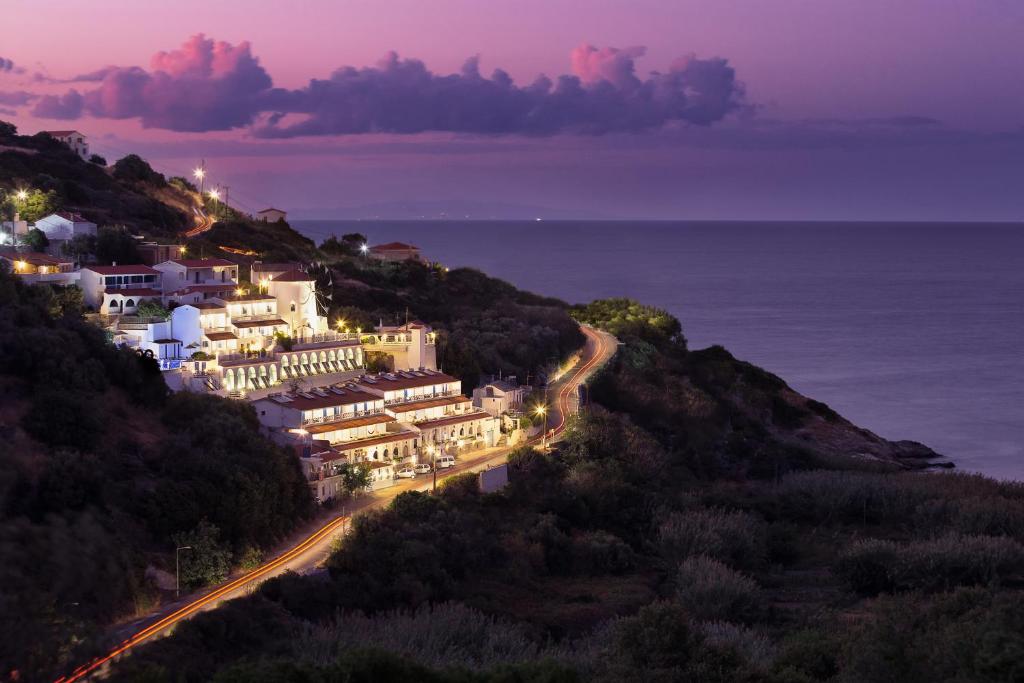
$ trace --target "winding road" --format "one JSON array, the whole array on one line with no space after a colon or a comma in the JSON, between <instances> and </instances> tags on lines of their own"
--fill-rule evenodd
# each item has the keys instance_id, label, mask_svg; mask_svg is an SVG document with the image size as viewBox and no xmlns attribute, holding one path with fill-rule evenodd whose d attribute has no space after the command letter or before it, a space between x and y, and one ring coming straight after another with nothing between
<instances>
[{"instance_id":1,"label":"winding road","mask_svg":"<svg viewBox=\"0 0 1024 683\"><path fill-rule=\"evenodd\" d=\"M131 623L121 630L127 638L105 655L77 668L70 674L56 679L56 683L71 683L102 672L111 661L142 643L169 632L177 624L198 612L215 608L224 601L241 596L260 582L284 572L309 573L319 569L330 552L333 542L347 531L352 516L361 511L385 506L399 494L411 490L429 490L433 484L417 480L404 480L389 488L366 495L326 522L322 519L314 530L307 529L301 536L294 539L271 560L254 570L217 586L164 606L156 613ZM579 388L614 355L617 345L616 337L584 325L581 329L586 337L586 342L575 364L548 388L557 396L547 416L548 442L557 441L565 431L568 416L576 411L576 398ZM459 464L438 478L438 482L463 473L481 471L505 462L513 447L498 447L460 456ZM539 434L528 442L535 445L542 440Z\"/></svg>"},{"instance_id":2,"label":"winding road","mask_svg":"<svg viewBox=\"0 0 1024 683\"><path fill-rule=\"evenodd\" d=\"M193 210L195 214L196 222L196 226L184 233L185 236L190 238L201 234L211 229L215 221L203 209L195 208Z\"/></svg>"}]
</instances>

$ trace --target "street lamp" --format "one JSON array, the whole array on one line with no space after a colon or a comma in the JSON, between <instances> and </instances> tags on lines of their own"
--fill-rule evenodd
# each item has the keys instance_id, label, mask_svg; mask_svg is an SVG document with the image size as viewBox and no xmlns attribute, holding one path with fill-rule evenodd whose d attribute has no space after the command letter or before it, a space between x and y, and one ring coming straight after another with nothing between
<instances>
[{"instance_id":1,"label":"street lamp","mask_svg":"<svg viewBox=\"0 0 1024 683\"><path fill-rule=\"evenodd\" d=\"M547 418L546 420L547 406L542 404L537 406L534 411L537 416L543 419L542 430L542 449L546 449L547 425Z\"/></svg>"},{"instance_id":2,"label":"street lamp","mask_svg":"<svg viewBox=\"0 0 1024 683\"><path fill-rule=\"evenodd\" d=\"M360 251L364 256L367 255L369 249L367 244L363 243L360 247Z\"/></svg>"},{"instance_id":3,"label":"street lamp","mask_svg":"<svg viewBox=\"0 0 1024 683\"><path fill-rule=\"evenodd\" d=\"M27 200L28 196L28 192L26 190L23 189L16 191L15 196L19 201L23 202Z\"/></svg>"},{"instance_id":4,"label":"street lamp","mask_svg":"<svg viewBox=\"0 0 1024 683\"><path fill-rule=\"evenodd\" d=\"M200 195L202 195L204 191L205 168L202 165L196 168L193 172L193 176L200 182Z\"/></svg>"},{"instance_id":5,"label":"street lamp","mask_svg":"<svg viewBox=\"0 0 1024 683\"><path fill-rule=\"evenodd\" d=\"M180 563L179 559L180 551L185 550L190 550L193 548L190 546L182 546L176 548L176 600L180 595Z\"/></svg>"}]
</instances>

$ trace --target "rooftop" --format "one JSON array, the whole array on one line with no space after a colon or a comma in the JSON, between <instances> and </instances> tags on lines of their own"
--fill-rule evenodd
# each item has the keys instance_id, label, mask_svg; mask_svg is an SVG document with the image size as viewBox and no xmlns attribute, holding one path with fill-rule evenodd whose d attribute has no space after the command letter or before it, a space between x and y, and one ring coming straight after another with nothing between
<instances>
[{"instance_id":1,"label":"rooftop","mask_svg":"<svg viewBox=\"0 0 1024 683\"><path fill-rule=\"evenodd\" d=\"M139 287L137 288L105 288L104 292L111 295L132 296L162 296L162 291L147 287Z\"/></svg>"},{"instance_id":2,"label":"rooftop","mask_svg":"<svg viewBox=\"0 0 1024 683\"><path fill-rule=\"evenodd\" d=\"M262 209L256 212L258 213L256 214L263 213L272 211L276 211L282 213L287 213L283 210L277 209L278 208L269 207L268 208Z\"/></svg>"},{"instance_id":3,"label":"rooftop","mask_svg":"<svg viewBox=\"0 0 1024 683\"><path fill-rule=\"evenodd\" d=\"M392 373L383 373L375 375L364 375L356 380L361 386L372 389L387 391L449 383L461 381L456 378L438 371L430 370L418 370L416 371L403 371Z\"/></svg>"},{"instance_id":4,"label":"rooftop","mask_svg":"<svg viewBox=\"0 0 1024 683\"><path fill-rule=\"evenodd\" d=\"M471 421L479 419L490 418L490 414L484 411L476 411L457 415L448 416L438 419L419 421L414 424L418 427L425 428L429 428L452 425Z\"/></svg>"},{"instance_id":5,"label":"rooftop","mask_svg":"<svg viewBox=\"0 0 1024 683\"><path fill-rule=\"evenodd\" d=\"M379 436L351 441L335 443L334 448L340 452L349 451L358 448L362 448L389 443L417 438L418 433L410 431L402 431L398 432L390 432Z\"/></svg>"},{"instance_id":6,"label":"rooftop","mask_svg":"<svg viewBox=\"0 0 1024 683\"><path fill-rule=\"evenodd\" d=\"M34 252L24 252L20 253L12 250L1 250L0 257L10 261L21 261L36 266L51 266L73 264L73 260L57 258L42 253Z\"/></svg>"},{"instance_id":7,"label":"rooftop","mask_svg":"<svg viewBox=\"0 0 1024 683\"><path fill-rule=\"evenodd\" d=\"M461 396L451 396L414 401L388 406L388 409L396 413L403 413L430 408L451 405L457 405L463 403L469 403L471 399Z\"/></svg>"},{"instance_id":8,"label":"rooftop","mask_svg":"<svg viewBox=\"0 0 1024 683\"><path fill-rule=\"evenodd\" d=\"M169 293L173 295L179 295L200 292L219 292L232 291L237 287L237 283L229 282L224 283L213 283L193 284Z\"/></svg>"},{"instance_id":9,"label":"rooftop","mask_svg":"<svg viewBox=\"0 0 1024 683\"><path fill-rule=\"evenodd\" d=\"M314 278L298 270L289 270L273 278L273 282L310 282L314 281Z\"/></svg>"},{"instance_id":10,"label":"rooftop","mask_svg":"<svg viewBox=\"0 0 1024 683\"><path fill-rule=\"evenodd\" d=\"M363 391L349 383L341 387L327 387L294 393L272 394L257 401L272 401L281 405L299 410L308 410L381 400L378 396Z\"/></svg>"},{"instance_id":11,"label":"rooftop","mask_svg":"<svg viewBox=\"0 0 1024 683\"><path fill-rule=\"evenodd\" d=\"M369 247L371 251L380 251L403 250L417 250L420 248L409 244L398 242L392 242Z\"/></svg>"},{"instance_id":12,"label":"rooftop","mask_svg":"<svg viewBox=\"0 0 1024 683\"><path fill-rule=\"evenodd\" d=\"M132 264L130 265L110 265L108 266L94 265L83 267L82 270L88 270L103 275L147 274L160 275L159 271L147 265L141 264Z\"/></svg>"},{"instance_id":13,"label":"rooftop","mask_svg":"<svg viewBox=\"0 0 1024 683\"><path fill-rule=\"evenodd\" d=\"M209 340L214 341L223 341L233 339L237 339L237 335L232 332L208 332L204 334Z\"/></svg>"},{"instance_id":14,"label":"rooftop","mask_svg":"<svg viewBox=\"0 0 1024 683\"><path fill-rule=\"evenodd\" d=\"M204 258L200 259L173 259L169 262L188 268L226 267L231 266L236 266L237 264L229 260L216 258Z\"/></svg>"},{"instance_id":15,"label":"rooftop","mask_svg":"<svg viewBox=\"0 0 1024 683\"><path fill-rule=\"evenodd\" d=\"M45 130L40 132L46 133L54 137L65 137L74 134L85 135L76 130Z\"/></svg>"},{"instance_id":16,"label":"rooftop","mask_svg":"<svg viewBox=\"0 0 1024 683\"><path fill-rule=\"evenodd\" d=\"M357 428L363 426L367 426L395 422L395 418L385 414L377 414L372 415L343 419L329 422L306 425L302 428L310 434L321 434L339 430Z\"/></svg>"},{"instance_id":17,"label":"rooftop","mask_svg":"<svg viewBox=\"0 0 1024 683\"><path fill-rule=\"evenodd\" d=\"M224 304L212 302L206 301L208 302L198 302L194 303L184 304L182 305L187 305L203 311L210 310L218 310L226 308Z\"/></svg>"},{"instance_id":18,"label":"rooftop","mask_svg":"<svg viewBox=\"0 0 1024 683\"><path fill-rule=\"evenodd\" d=\"M234 327L241 328L266 327L272 326L287 325L288 323L282 319L278 318L262 320L248 320L242 321L232 320L232 324Z\"/></svg>"},{"instance_id":19,"label":"rooftop","mask_svg":"<svg viewBox=\"0 0 1024 683\"><path fill-rule=\"evenodd\" d=\"M242 302L272 300L276 300L276 298L269 295L256 292L251 293L237 294L231 294L230 296L222 297L223 301L231 303Z\"/></svg>"}]
</instances>

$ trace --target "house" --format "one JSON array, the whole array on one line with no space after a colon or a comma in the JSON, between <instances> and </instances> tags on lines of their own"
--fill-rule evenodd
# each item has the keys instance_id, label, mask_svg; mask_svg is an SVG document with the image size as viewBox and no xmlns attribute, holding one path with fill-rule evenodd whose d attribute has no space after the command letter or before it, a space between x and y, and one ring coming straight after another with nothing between
<instances>
[{"instance_id":1,"label":"house","mask_svg":"<svg viewBox=\"0 0 1024 683\"><path fill-rule=\"evenodd\" d=\"M146 300L161 302L163 293L161 287L161 272L150 266L141 264L129 265L114 265L107 266L92 265L81 268L80 285L83 291L83 298L86 305L104 315L127 314L134 314L139 304Z\"/></svg>"},{"instance_id":2,"label":"house","mask_svg":"<svg viewBox=\"0 0 1024 683\"><path fill-rule=\"evenodd\" d=\"M276 222L280 220L285 220L287 215L285 211L270 207L256 212L256 219L266 222Z\"/></svg>"},{"instance_id":3,"label":"house","mask_svg":"<svg viewBox=\"0 0 1024 683\"><path fill-rule=\"evenodd\" d=\"M35 227L44 233L50 242L67 241L78 235L97 235L97 225L87 220L77 213L60 211L35 221Z\"/></svg>"},{"instance_id":4,"label":"house","mask_svg":"<svg viewBox=\"0 0 1024 683\"><path fill-rule=\"evenodd\" d=\"M485 411L489 414L496 417L515 410L520 410L523 404L526 392L525 388L509 380L495 380L473 390L472 401L474 406Z\"/></svg>"},{"instance_id":5,"label":"house","mask_svg":"<svg viewBox=\"0 0 1024 683\"><path fill-rule=\"evenodd\" d=\"M141 242L137 247L138 252L143 263L152 266L162 262L181 259L184 253L185 249L184 245L174 244L161 244L154 242Z\"/></svg>"},{"instance_id":6,"label":"house","mask_svg":"<svg viewBox=\"0 0 1024 683\"><path fill-rule=\"evenodd\" d=\"M161 284L166 304L197 303L215 297L229 296L238 286L238 264L227 260L216 258L184 259L178 258L159 263L152 267L162 273Z\"/></svg>"},{"instance_id":7,"label":"house","mask_svg":"<svg viewBox=\"0 0 1024 683\"><path fill-rule=\"evenodd\" d=\"M85 135L75 130L49 130L47 131L42 131L67 146L83 159L88 160L89 156L89 146Z\"/></svg>"},{"instance_id":8,"label":"house","mask_svg":"<svg viewBox=\"0 0 1024 683\"><path fill-rule=\"evenodd\" d=\"M399 326L380 325L376 332L362 334L364 350L384 353L391 357L392 370L417 370L421 369L436 370L436 334L431 327L420 321L414 320Z\"/></svg>"},{"instance_id":9,"label":"house","mask_svg":"<svg viewBox=\"0 0 1024 683\"><path fill-rule=\"evenodd\" d=\"M398 262L409 260L417 261L421 260L420 251L418 247L400 242L392 242L388 243L369 247L369 255L374 258L385 261Z\"/></svg>"},{"instance_id":10,"label":"house","mask_svg":"<svg viewBox=\"0 0 1024 683\"><path fill-rule=\"evenodd\" d=\"M18 252L12 249L0 250L0 260L6 263L13 273L17 275L24 281L32 284L41 283L64 286L78 283L80 275L74 268L74 262L70 259L34 252Z\"/></svg>"}]
</instances>

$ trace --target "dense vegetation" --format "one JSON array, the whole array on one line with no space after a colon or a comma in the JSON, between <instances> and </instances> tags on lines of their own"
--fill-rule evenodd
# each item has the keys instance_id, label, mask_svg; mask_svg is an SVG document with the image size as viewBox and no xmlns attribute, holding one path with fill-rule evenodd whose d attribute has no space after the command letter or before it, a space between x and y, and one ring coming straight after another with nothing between
<instances>
[{"instance_id":1,"label":"dense vegetation","mask_svg":"<svg viewBox=\"0 0 1024 683\"><path fill-rule=\"evenodd\" d=\"M465 387L472 387L492 374L515 375L523 382L535 382L537 375L554 366L582 345L584 339L563 302L519 290L510 284L469 268L448 269L437 265L418 262L384 263L350 255L352 243L360 242L360 236L347 236L355 239L328 241L322 251L333 272L334 289L328 317L333 321L343 317L351 325L370 329L382 322L386 325L402 324L407 318L423 320L439 331L438 363L444 370L461 378Z\"/></svg>"},{"instance_id":2,"label":"dense vegetation","mask_svg":"<svg viewBox=\"0 0 1024 683\"><path fill-rule=\"evenodd\" d=\"M203 552L183 556L185 586L193 587L221 577L226 563L276 543L313 509L309 491L295 457L260 437L255 414L246 403L182 393L171 397L154 361L111 346L100 329L81 320L81 291L26 286L5 271L0 272L0 432L4 446L0 451L0 599L0 677L14 669L31 678L36 672L49 670L72 654L73 644L90 637L105 624L149 608L160 600L160 593L144 575L147 568L173 571L174 543L184 538L208 543ZM208 563L211 556L223 558L220 565Z\"/></svg>"},{"instance_id":3,"label":"dense vegetation","mask_svg":"<svg viewBox=\"0 0 1024 683\"><path fill-rule=\"evenodd\" d=\"M623 349L594 385L595 404L552 454L523 449L510 457L510 486L498 494L480 495L471 476L452 479L437 495L403 493L388 509L366 514L329 560L327 576L286 576L266 582L255 596L185 624L175 636L145 647L115 670L115 680L350 680L373 671L374 680L439 680L852 682L867 681L1018 681L1024 599L1024 487L970 475L941 475L908 471L902 461L836 455L834 432L868 438L825 406L797 395L776 377L732 358L723 349L689 352L676 325L628 320L633 303L620 301L574 312L596 324L609 315L622 321ZM667 405L655 413L651 392ZM657 321L663 312L644 310L642 316Z\"/></svg>"}]
</instances>

